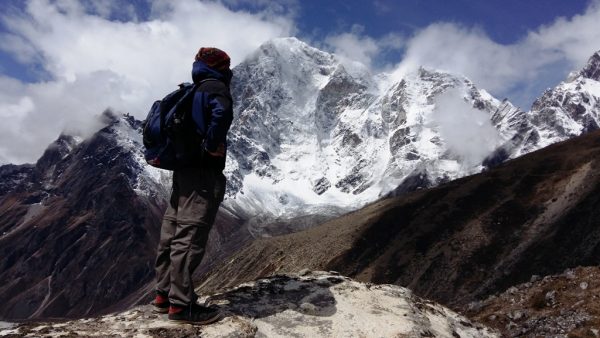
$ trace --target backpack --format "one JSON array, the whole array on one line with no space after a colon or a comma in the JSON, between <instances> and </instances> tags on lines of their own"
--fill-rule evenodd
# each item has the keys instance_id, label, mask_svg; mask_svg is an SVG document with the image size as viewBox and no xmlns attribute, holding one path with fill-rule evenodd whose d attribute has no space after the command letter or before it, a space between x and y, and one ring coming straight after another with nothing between
<instances>
[{"instance_id":1,"label":"backpack","mask_svg":"<svg viewBox=\"0 0 600 338\"><path fill-rule=\"evenodd\" d=\"M191 122L191 111L193 99L198 85L187 83L182 83L177 90L173 91L162 99L155 101L151 108L143 125L143 143L145 148L144 155L146 162L155 167L163 169L172 170L179 168L187 162L190 156L189 145L189 132ZM199 149L202 142L200 135L195 135L195 143ZM191 129L195 131L196 127Z\"/></svg>"}]
</instances>

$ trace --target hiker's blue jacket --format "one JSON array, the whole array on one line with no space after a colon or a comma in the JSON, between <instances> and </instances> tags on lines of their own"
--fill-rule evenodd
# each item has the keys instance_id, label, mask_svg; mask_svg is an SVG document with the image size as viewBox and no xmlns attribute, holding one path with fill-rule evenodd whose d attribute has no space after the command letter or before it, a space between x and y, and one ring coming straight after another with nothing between
<instances>
[{"instance_id":1,"label":"hiker's blue jacket","mask_svg":"<svg viewBox=\"0 0 600 338\"><path fill-rule=\"evenodd\" d=\"M231 80L231 71L219 72L209 67L201 61L195 61L193 65L192 76L194 83L199 85L195 94L192 109L192 116L199 133L204 136L204 145L205 149L211 152L215 152L220 144L226 145L226 136L233 119L232 99L229 88L229 84ZM213 79L206 81L202 80Z\"/></svg>"}]
</instances>

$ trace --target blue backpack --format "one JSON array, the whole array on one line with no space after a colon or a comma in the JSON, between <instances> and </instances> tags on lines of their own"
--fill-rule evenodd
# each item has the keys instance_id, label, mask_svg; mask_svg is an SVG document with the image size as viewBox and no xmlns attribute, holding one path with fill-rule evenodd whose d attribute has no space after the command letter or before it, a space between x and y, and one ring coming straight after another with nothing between
<instances>
[{"instance_id":1,"label":"blue backpack","mask_svg":"<svg viewBox=\"0 0 600 338\"><path fill-rule=\"evenodd\" d=\"M188 83L181 83L178 89L169 94L161 100L154 102L148 114L143 126L143 143L145 147L144 157L147 163L155 167L163 169L172 170L179 168L186 162L186 158L189 154L185 148L185 144L186 123L189 124L186 120L191 116L191 110L193 99L197 85Z\"/></svg>"}]
</instances>

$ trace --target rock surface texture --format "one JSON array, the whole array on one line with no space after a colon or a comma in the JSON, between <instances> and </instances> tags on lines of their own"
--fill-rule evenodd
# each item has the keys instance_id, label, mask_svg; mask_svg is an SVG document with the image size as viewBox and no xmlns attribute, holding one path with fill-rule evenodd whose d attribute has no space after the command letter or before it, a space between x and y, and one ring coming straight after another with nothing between
<instances>
[{"instance_id":1,"label":"rock surface texture","mask_svg":"<svg viewBox=\"0 0 600 338\"><path fill-rule=\"evenodd\" d=\"M281 275L255 281L206 298L202 300L222 310L223 320L205 327L171 323L163 316L151 313L149 306L137 307L128 311L100 317L60 323L41 323L23 324L16 327L0 330L0 336L38 337L42 336L133 337L308 337L471 337L476 338L499 337L494 331L474 323L442 306L422 299L412 294L410 290L393 285L376 285L359 283L334 273L316 272L304 272L303 275Z\"/></svg>"},{"instance_id":2,"label":"rock surface texture","mask_svg":"<svg viewBox=\"0 0 600 338\"><path fill-rule=\"evenodd\" d=\"M469 304L467 314L473 318L499 330L507 337L595 337L600 334L600 268L594 267L581 267L565 270L562 274L545 276L533 275L529 281L512 287L497 295L492 296L483 301Z\"/></svg>"}]
</instances>

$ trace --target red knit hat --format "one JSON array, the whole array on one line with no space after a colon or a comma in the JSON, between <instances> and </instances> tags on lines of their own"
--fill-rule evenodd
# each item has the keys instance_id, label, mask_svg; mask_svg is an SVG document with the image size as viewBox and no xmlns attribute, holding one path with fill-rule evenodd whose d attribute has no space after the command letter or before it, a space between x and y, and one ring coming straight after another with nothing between
<instances>
[{"instance_id":1,"label":"red knit hat","mask_svg":"<svg viewBox=\"0 0 600 338\"><path fill-rule=\"evenodd\" d=\"M210 67L214 69L221 70L226 69L230 67L230 58L227 53L217 48L211 47L202 47L198 52L195 57L195 61L201 61Z\"/></svg>"}]
</instances>

